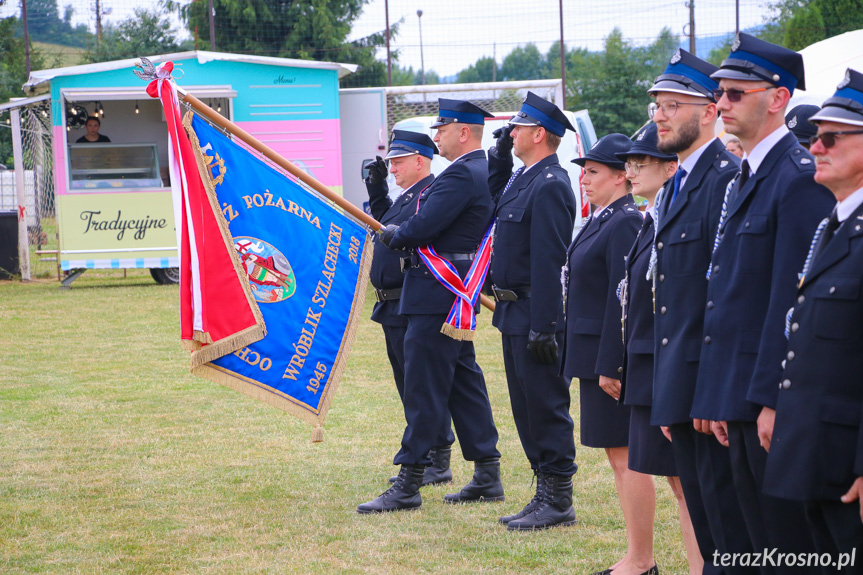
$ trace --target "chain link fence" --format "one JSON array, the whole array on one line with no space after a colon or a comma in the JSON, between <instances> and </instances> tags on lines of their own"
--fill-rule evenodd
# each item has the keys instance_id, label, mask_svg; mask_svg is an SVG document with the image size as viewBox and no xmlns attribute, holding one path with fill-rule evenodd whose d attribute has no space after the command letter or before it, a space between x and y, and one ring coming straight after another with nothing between
<instances>
[{"instance_id":1,"label":"chain link fence","mask_svg":"<svg viewBox=\"0 0 863 575\"><path fill-rule=\"evenodd\" d=\"M50 102L48 100L19 108L21 127L21 139L24 176L24 217L26 221L31 278L59 277L57 252L59 246L56 219L54 175ZM0 171L0 212L7 214L19 212L14 165ZM3 122L0 129L11 130L11 123Z\"/></svg>"},{"instance_id":2,"label":"chain link fence","mask_svg":"<svg viewBox=\"0 0 863 575\"><path fill-rule=\"evenodd\" d=\"M468 100L495 115L518 111L529 90L543 98L561 105L562 91L560 79L513 82L424 85L386 88L387 106L387 127L390 134L396 123L404 119L420 116L436 116L438 112L438 98Z\"/></svg>"}]
</instances>

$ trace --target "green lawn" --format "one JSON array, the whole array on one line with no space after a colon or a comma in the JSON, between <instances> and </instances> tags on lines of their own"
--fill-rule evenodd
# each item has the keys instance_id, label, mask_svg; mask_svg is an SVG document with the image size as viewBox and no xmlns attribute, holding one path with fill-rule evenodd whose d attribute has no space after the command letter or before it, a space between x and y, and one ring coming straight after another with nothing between
<instances>
[{"instance_id":1,"label":"green lawn","mask_svg":"<svg viewBox=\"0 0 863 575\"><path fill-rule=\"evenodd\" d=\"M509 533L495 522L498 516L522 508L534 491L511 417L497 335L486 312L481 314L477 350L486 375L499 432L507 503L446 507L440 500L453 486L423 488L423 510L379 516L357 516L355 506L383 492L404 423L378 325L364 319L344 378L325 425L325 443L311 444L311 427L275 409L188 373L186 354L180 350L176 286L156 286L145 270L128 273L89 271L66 291L55 281L0 282L0 534L0 573L588 573L610 566L625 552L625 536L610 469L602 451L579 448L575 498L579 526L534 533ZM687 573L673 498L663 479L658 485L656 558L663 573ZM461 459L457 444L453 449L456 485L469 481L472 467Z\"/></svg>"}]
</instances>

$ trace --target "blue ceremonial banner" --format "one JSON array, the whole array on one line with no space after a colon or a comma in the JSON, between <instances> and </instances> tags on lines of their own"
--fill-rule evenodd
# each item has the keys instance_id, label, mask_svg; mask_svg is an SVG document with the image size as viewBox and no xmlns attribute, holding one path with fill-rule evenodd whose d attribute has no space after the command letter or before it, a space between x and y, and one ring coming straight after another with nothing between
<instances>
[{"instance_id":1,"label":"blue ceremonial banner","mask_svg":"<svg viewBox=\"0 0 863 575\"><path fill-rule=\"evenodd\" d=\"M321 426L345 366L363 304L372 253L370 229L244 149L197 116L189 114L186 123L204 183L217 202L227 222L242 268L266 323L266 338L192 370L197 374L233 388L293 414L315 426L314 440L323 439Z\"/></svg>"}]
</instances>

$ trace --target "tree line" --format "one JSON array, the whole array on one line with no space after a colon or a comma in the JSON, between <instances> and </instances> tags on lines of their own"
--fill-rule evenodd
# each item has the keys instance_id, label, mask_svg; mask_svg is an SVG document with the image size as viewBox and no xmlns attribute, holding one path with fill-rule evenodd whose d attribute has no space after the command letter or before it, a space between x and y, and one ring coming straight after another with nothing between
<instances>
[{"instance_id":1,"label":"tree line","mask_svg":"<svg viewBox=\"0 0 863 575\"><path fill-rule=\"evenodd\" d=\"M386 29L348 42L352 23L370 0L213 0L216 48L220 51L359 64L358 72L342 79L342 87L386 86L387 82L386 63L376 57L385 43ZM61 13L57 0L27 0L30 41L64 45L81 49L81 64L211 47L208 1L160 0L155 8L136 7L132 16L104 27L98 37L81 24L73 25L74 8L66 5ZM646 120L647 88L664 67L681 40L665 28L650 45L637 45L625 39L619 29L612 30L600 51L566 48L566 108L589 110L598 133L621 132L629 135ZM819 40L863 27L863 0L779 0L769 3L767 23L753 32L764 39L797 50ZM454 75L457 83L560 78L560 46L556 41L544 55L533 43L516 47L498 63L492 57L483 57ZM0 103L21 94L21 85L26 81L22 21L16 16L0 19ZM399 64L399 52L393 51L393 85L409 85L422 83L421 72ZM31 49L31 69L59 66L52 55ZM0 129L0 163L9 158L8 131ZM709 59L717 63L728 54L729 43L714 50ZM190 35L186 40L168 16L175 13ZM440 83L441 79L433 70L425 70L425 84ZM397 39L401 22L394 23L388 32Z\"/></svg>"}]
</instances>

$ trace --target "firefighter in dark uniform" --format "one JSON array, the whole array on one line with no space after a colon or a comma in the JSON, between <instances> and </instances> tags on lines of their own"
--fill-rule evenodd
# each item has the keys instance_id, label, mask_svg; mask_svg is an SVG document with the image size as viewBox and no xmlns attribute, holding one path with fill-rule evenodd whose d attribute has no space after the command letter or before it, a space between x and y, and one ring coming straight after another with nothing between
<instances>
[{"instance_id":1,"label":"firefighter in dark uniform","mask_svg":"<svg viewBox=\"0 0 863 575\"><path fill-rule=\"evenodd\" d=\"M655 245L651 257L656 259L650 275L655 278L655 325L652 424L662 426L671 443L677 471L707 574L723 573L723 567L714 564L714 552L727 553L752 551L732 483L728 452L711 438L695 431L690 416L699 365L707 287L706 275L726 187L738 170L738 158L727 151L715 134L715 124L718 116L713 91L719 84L709 76L718 68L681 49L672 56L666 69L647 92L655 98L648 111L658 129L658 150L678 155L678 168L674 178L665 183L657 210ZM729 567L732 573L757 572L753 568Z\"/></svg>"},{"instance_id":2,"label":"firefighter in dark uniform","mask_svg":"<svg viewBox=\"0 0 863 575\"><path fill-rule=\"evenodd\" d=\"M769 450L763 490L773 496L805 502L807 520L819 554L829 553L831 561L839 561L843 552L846 563L842 571L831 565L824 572L863 573L863 430L863 381L863 204L863 74L849 69L834 95L824 102L823 109L810 119L819 127L810 149L818 166L814 179L831 190L838 202L830 218L820 223L801 274L794 304L785 326L789 340L784 370L779 381L775 426L765 445ZM856 554L854 566L847 564L852 553Z\"/></svg>"},{"instance_id":3,"label":"firefighter in dark uniform","mask_svg":"<svg viewBox=\"0 0 863 575\"><path fill-rule=\"evenodd\" d=\"M613 472L624 517L629 548L625 557L613 567L623 571L654 573L656 568L642 536L652 519L645 510L644 492L653 489L651 478L628 469L628 444L630 409L618 403L624 350L621 334L620 311L617 288L624 275L625 258L634 242L643 221L630 193L631 185L625 176L624 163L615 156L630 150L631 140L622 134L609 134L598 141L584 156L572 161L584 167L583 187L596 210L581 228L568 249L564 284L566 288L566 327L563 373L567 378L579 377L580 411L580 441L587 447L604 448Z\"/></svg>"},{"instance_id":4,"label":"firefighter in dark uniform","mask_svg":"<svg viewBox=\"0 0 863 575\"><path fill-rule=\"evenodd\" d=\"M624 282L619 291L622 310L625 352L621 382L621 401L631 409L629 440L629 468L636 472L666 477L677 501L682 533L691 573L702 573L703 564L674 462L672 445L657 426L650 425L654 371L654 275L651 269L655 230L657 196L664 184L677 171L677 155L660 152L657 147L657 125L650 122L633 136L633 144L629 151L617 157L625 162L627 177L633 185L632 193L649 201L641 230L626 259ZM646 494L647 498L655 502L652 492Z\"/></svg>"},{"instance_id":5,"label":"firefighter in dark uniform","mask_svg":"<svg viewBox=\"0 0 863 575\"><path fill-rule=\"evenodd\" d=\"M802 104L793 108L786 114L785 121L786 127L794 134L801 146L808 150L810 146L810 139L817 134L817 127L810 122L810 118L821 109L818 105Z\"/></svg>"},{"instance_id":6,"label":"firefighter in dark uniform","mask_svg":"<svg viewBox=\"0 0 863 575\"><path fill-rule=\"evenodd\" d=\"M783 553L815 552L801 504L762 494L766 453L762 436L772 430L786 344L783 334L786 313L794 300L798 277L818 222L829 214L835 200L827 189L813 181L815 162L784 124L786 107L795 87L804 88L803 58L797 53L742 33L735 38L730 55L712 76L720 82L716 100L727 131L738 137L745 152L740 175L728 190L716 234L708 284L701 359L691 415L697 424L728 446L734 486L751 543L756 551L773 548ZM775 571L765 566L761 571L783 573L790 568L777 566Z\"/></svg>"},{"instance_id":7,"label":"firefighter in dark uniform","mask_svg":"<svg viewBox=\"0 0 863 575\"><path fill-rule=\"evenodd\" d=\"M572 477L576 470L572 419L569 413L570 403L569 382L560 373L559 349L563 344L563 309L559 278L573 230L576 211L576 202L567 172L559 163L556 152L565 131L575 129L558 107L529 91L520 111L497 134L497 144L489 150L489 188L496 205L496 228L490 272L496 304L492 323L501 331L504 362L513 416L525 454L537 478L536 496L521 511L499 520L511 530L526 530L574 524L576 520L572 502ZM515 172L512 152L525 164Z\"/></svg>"},{"instance_id":8,"label":"firefighter in dark uniform","mask_svg":"<svg viewBox=\"0 0 863 575\"><path fill-rule=\"evenodd\" d=\"M399 312L408 319L405 341L405 373L404 404L407 423L400 450L393 462L402 467L394 485L377 499L359 506L358 513L370 513L419 508L422 502L419 490L425 467L432 462L427 453L439 440L441 422L449 409L465 460L474 461L474 477L460 492L445 496L445 502L504 501L504 492L500 477L500 453L497 449L498 437L482 372L476 362L473 342L468 339L456 339L445 333L443 327L457 296L441 283L433 270L414 253L405 277ZM492 116L468 101L439 99L439 117L432 127L438 129L434 139L442 156L452 162L419 197L417 213L399 226L390 223L382 229L381 241L393 249L430 247L455 268L462 280L467 276L476 252L493 218L493 205L488 189L488 164L481 142L485 118Z\"/></svg>"},{"instance_id":9,"label":"firefighter in dark uniform","mask_svg":"<svg viewBox=\"0 0 863 575\"><path fill-rule=\"evenodd\" d=\"M434 176L430 174L431 160L439 151L428 135L406 130L394 130L390 148L386 158L390 165L388 170L386 160L378 156L375 162L368 164L369 174L365 181L372 216L383 224L400 224L416 213L418 195L434 181ZM374 254L370 274L370 280L375 290L376 300L371 319L382 325L385 337L387 354L391 365L399 397L404 400L404 338L408 320L397 313L404 277L401 263L405 252L392 250L385 246L376 236ZM452 474L449 464L454 436L451 429L448 411L441 427L441 433L430 455L433 464L424 471L423 485L451 482ZM404 191L395 201L390 199L386 180L388 171L394 175L396 184Z\"/></svg>"}]
</instances>

